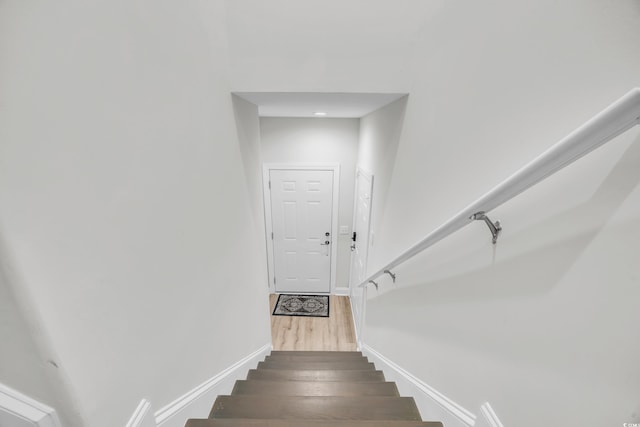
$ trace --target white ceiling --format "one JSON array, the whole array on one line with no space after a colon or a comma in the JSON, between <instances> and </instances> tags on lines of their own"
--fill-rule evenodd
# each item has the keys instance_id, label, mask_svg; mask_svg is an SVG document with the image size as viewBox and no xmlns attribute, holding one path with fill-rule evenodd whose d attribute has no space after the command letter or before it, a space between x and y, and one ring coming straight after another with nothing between
<instances>
[{"instance_id":1,"label":"white ceiling","mask_svg":"<svg viewBox=\"0 0 640 427\"><path fill-rule=\"evenodd\" d=\"M299 92L233 92L238 96L258 106L259 116L264 117L317 117L313 112L326 112L326 118L360 118L406 95L402 93L321 93Z\"/></svg>"}]
</instances>

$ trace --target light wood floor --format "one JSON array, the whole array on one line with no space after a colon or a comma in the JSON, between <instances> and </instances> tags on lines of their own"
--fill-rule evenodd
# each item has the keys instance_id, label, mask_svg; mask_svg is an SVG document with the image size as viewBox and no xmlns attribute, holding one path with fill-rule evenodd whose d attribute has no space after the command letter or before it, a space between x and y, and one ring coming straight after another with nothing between
<instances>
[{"instance_id":1,"label":"light wood floor","mask_svg":"<svg viewBox=\"0 0 640 427\"><path fill-rule=\"evenodd\" d=\"M356 351L356 341L349 298L345 296L336 296L330 295L330 317L275 316L271 315L271 323L273 350L280 351ZM278 295L271 293L270 298L271 314L273 311Z\"/></svg>"}]
</instances>

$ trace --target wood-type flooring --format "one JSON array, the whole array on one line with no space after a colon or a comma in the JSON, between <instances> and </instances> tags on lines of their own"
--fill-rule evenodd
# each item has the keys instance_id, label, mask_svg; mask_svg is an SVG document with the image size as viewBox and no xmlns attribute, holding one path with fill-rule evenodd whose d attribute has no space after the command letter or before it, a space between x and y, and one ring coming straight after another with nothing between
<instances>
[{"instance_id":1,"label":"wood-type flooring","mask_svg":"<svg viewBox=\"0 0 640 427\"><path fill-rule=\"evenodd\" d=\"M351 309L348 296L338 296L330 295L330 317L276 316L271 315L271 324L273 351L356 351L356 341ZM270 308L272 314L278 295L270 294Z\"/></svg>"}]
</instances>

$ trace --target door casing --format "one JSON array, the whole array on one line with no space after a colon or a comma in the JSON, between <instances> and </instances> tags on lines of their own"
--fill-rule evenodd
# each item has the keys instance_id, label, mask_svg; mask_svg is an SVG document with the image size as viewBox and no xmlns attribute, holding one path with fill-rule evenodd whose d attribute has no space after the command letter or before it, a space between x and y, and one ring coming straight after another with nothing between
<instances>
[{"instance_id":1,"label":"door casing","mask_svg":"<svg viewBox=\"0 0 640 427\"><path fill-rule=\"evenodd\" d=\"M369 204L367 214L367 223L363 226L364 230L360 230L360 236L356 236L360 253L364 252L363 261L363 272L366 277L366 275L370 245L371 229L371 221L373 194L374 176L370 173L358 167L356 173L354 195L353 222L352 231L356 231L359 198L360 182L360 177L363 177L367 186L365 187L369 194ZM357 341L359 346L361 341L362 333L362 325L364 324L365 312L365 303L367 287L359 287L361 278L354 282L354 252L352 252L350 263L350 281L349 292Z\"/></svg>"},{"instance_id":2,"label":"door casing","mask_svg":"<svg viewBox=\"0 0 640 427\"><path fill-rule=\"evenodd\" d=\"M334 293L336 284L337 264L338 229L340 166L338 163L265 163L263 166L263 196L265 220L265 229L266 233L265 238L267 253L268 281L270 293L276 293L274 283L275 278L274 269L274 259L272 239L273 227L271 211L271 201L269 185L270 170L328 170L333 171L332 217L331 230L334 244L331 245L331 250L330 293Z\"/></svg>"}]
</instances>

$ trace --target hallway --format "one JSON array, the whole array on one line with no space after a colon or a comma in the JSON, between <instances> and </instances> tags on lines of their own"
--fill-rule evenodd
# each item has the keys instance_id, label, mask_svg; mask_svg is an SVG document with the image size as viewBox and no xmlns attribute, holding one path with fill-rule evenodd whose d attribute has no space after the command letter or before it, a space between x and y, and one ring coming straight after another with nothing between
<instances>
[{"instance_id":1,"label":"hallway","mask_svg":"<svg viewBox=\"0 0 640 427\"><path fill-rule=\"evenodd\" d=\"M330 295L330 303L329 318L320 317L276 316L271 315L271 324L273 351L356 351L356 341L349 298L345 296ZM272 313L277 300L278 294L270 294L270 313Z\"/></svg>"}]
</instances>

